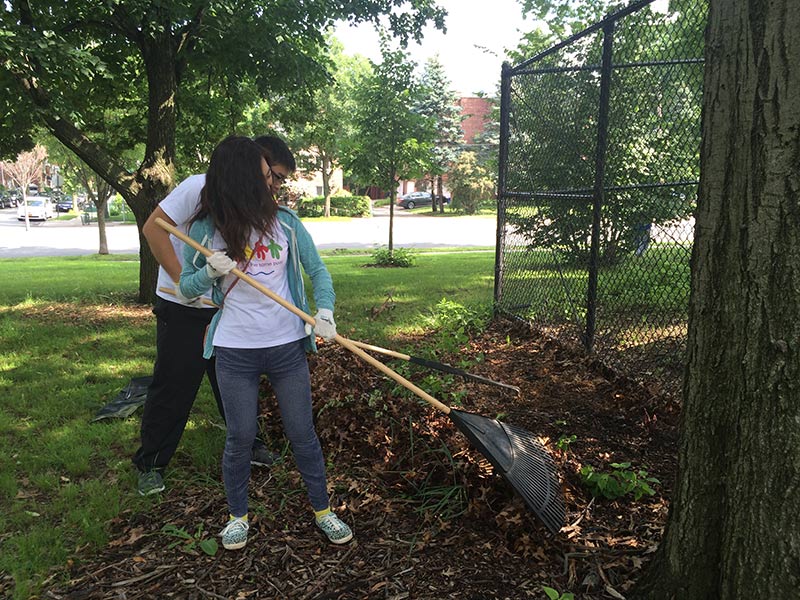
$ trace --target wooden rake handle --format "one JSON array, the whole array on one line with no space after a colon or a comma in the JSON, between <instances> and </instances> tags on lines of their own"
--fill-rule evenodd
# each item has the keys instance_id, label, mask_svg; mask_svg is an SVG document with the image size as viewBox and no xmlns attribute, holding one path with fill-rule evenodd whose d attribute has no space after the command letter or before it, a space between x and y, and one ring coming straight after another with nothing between
<instances>
[{"instance_id":1,"label":"wooden rake handle","mask_svg":"<svg viewBox=\"0 0 800 600\"><path fill-rule=\"evenodd\" d=\"M354 340L349 340L355 345L363 350L371 351L416 364L423 367L436 370L458 376L485 384L504 388L513 391L516 395L520 395L520 388L512 385L490 379L441 362L410 355L377 346Z\"/></svg>"},{"instance_id":2,"label":"wooden rake handle","mask_svg":"<svg viewBox=\"0 0 800 600\"><path fill-rule=\"evenodd\" d=\"M413 356L389 349L384 348L356 340L350 339L351 343L360 349L375 352L419 365L424 367L449 373L486 384L502 387L513 391L519 396L520 390L518 387L489 379L446 364L419 357ZM162 286L157 289L163 293L175 296L177 292L172 288ZM218 308L217 304L205 297L200 301L205 305L211 307Z\"/></svg>"},{"instance_id":3,"label":"wooden rake handle","mask_svg":"<svg viewBox=\"0 0 800 600\"><path fill-rule=\"evenodd\" d=\"M349 339L337 334L334 339L338 343L401 385L445 414L449 414L451 409L408 380L384 364L354 345ZM230 272L299 317L313 327L315 323L315 319L251 277L237 268L233 268ZM158 216L155 221L160 227L207 257L214 253L210 250L203 246Z\"/></svg>"}]
</instances>

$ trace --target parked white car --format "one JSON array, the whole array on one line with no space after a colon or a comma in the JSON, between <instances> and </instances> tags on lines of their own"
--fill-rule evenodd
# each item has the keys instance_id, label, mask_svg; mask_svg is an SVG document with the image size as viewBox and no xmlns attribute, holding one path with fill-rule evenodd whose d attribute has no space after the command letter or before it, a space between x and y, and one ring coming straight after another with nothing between
<instances>
[{"instance_id":1,"label":"parked white car","mask_svg":"<svg viewBox=\"0 0 800 600\"><path fill-rule=\"evenodd\" d=\"M39 196L27 197L27 215L30 220L46 220L53 217L54 211L50 197ZM26 207L25 203L20 203L17 209L17 218L21 221L25 220L25 213Z\"/></svg>"}]
</instances>

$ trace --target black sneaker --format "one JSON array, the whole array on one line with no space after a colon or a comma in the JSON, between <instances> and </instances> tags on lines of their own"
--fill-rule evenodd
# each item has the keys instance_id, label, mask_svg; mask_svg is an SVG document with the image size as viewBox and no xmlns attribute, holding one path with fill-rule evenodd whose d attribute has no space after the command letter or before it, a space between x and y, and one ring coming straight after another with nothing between
<instances>
[{"instance_id":1,"label":"black sneaker","mask_svg":"<svg viewBox=\"0 0 800 600\"><path fill-rule=\"evenodd\" d=\"M155 471L140 472L138 479L138 493L143 496L149 495L163 491L165 487L162 476L159 472L154 470Z\"/></svg>"},{"instance_id":2,"label":"black sneaker","mask_svg":"<svg viewBox=\"0 0 800 600\"><path fill-rule=\"evenodd\" d=\"M275 464L280 462L282 458L280 454L274 453L268 449L264 444L257 444L253 446L251 456L251 465L265 467L270 467Z\"/></svg>"}]
</instances>

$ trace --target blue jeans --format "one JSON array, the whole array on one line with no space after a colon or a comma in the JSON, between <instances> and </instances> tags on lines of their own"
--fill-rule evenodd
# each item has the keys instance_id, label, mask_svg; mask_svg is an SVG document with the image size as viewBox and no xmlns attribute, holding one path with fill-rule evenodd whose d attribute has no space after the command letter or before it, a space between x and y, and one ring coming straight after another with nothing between
<instances>
[{"instance_id":1,"label":"blue jeans","mask_svg":"<svg viewBox=\"0 0 800 600\"><path fill-rule=\"evenodd\" d=\"M303 340L269 348L247 349L216 347L216 372L226 416L226 439L222 462L222 468L230 514L237 517L248 513L247 497L250 474L251 448L257 433L258 396L260 374L267 375L277 399L285 433L290 442L297 466L306 485L310 502L315 512L329 507L324 459L314 426L312 408L310 378Z\"/></svg>"}]
</instances>

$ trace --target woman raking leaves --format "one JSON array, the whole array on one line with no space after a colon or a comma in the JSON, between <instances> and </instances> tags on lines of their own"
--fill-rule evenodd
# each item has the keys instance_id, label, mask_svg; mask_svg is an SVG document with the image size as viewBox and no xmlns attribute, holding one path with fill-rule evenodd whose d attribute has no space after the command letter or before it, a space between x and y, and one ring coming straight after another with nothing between
<instances>
[{"instance_id":1,"label":"woman raking leaves","mask_svg":"<svg viewBox=\"0 0 800 600\"><path fill-rule=\"evenodd\" d=\"M293 211L278 205L270 192L271 172L261 147L246 137L228 137L213 150L199 207L189 230L189 237L215 252L207 258L187 245L179 290L187 297L199 296L211 288L213 301L220 306L207 331L204 354L216 356L216 372L225 412L228 417L222 468L230 518L221 532L223 547L233 550L246 546L248 529L248 490L250 475L250 448L257 432L259 376L266 374L275 393L286 435L290 442L296 463L307 489L316 523L332 543L341 544L352 540L352 530L330 510L324 457L313 423L310 380L306 352L316 350L315 334L326 340L337 336L333 313L335 297L331 278L308 232ZM236 286L238 279L229 273L235 266L307 313L310 309L301 271L305 271L311 280L317 312L314 330L293 313L246 285Z\"/></svg>"}]
</instances>

